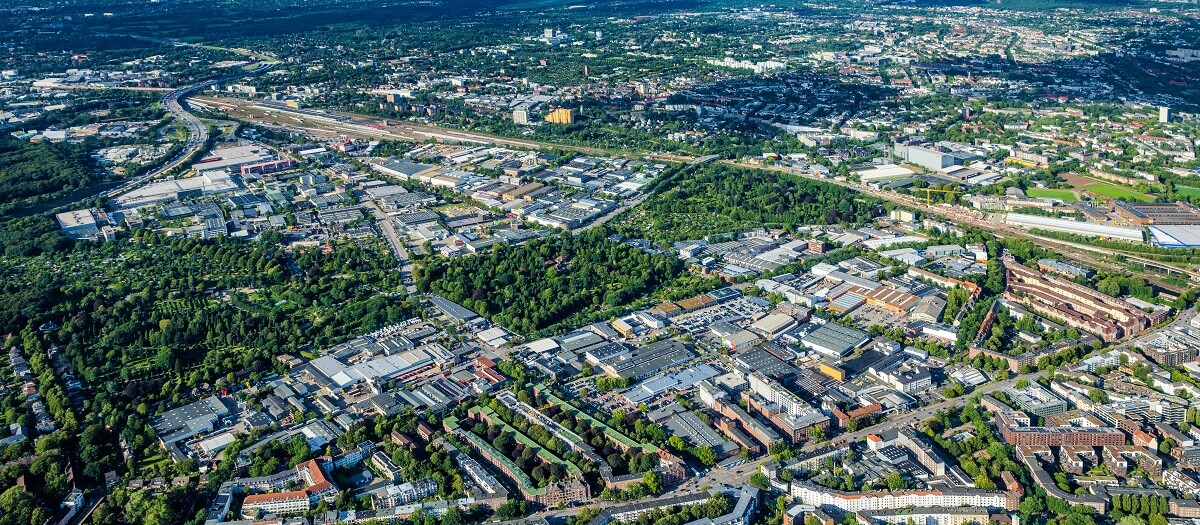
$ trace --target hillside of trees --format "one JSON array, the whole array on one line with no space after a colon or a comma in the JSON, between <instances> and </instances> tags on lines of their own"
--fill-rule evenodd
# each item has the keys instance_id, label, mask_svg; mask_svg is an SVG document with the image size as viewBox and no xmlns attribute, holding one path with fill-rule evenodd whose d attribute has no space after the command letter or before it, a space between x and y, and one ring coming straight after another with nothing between
<instances>
[{"instance_id":1,"label":"hillside of trees","mask_svg":"<svg viewBox=\"0 0 1200 525\"><path fill-rule=\"evenodd\" d=\"M623 244L607 241L606 233L598 229L577 235L557 235L515 247L500 246L487 253L445 261L419 272L417 286L420 291L440 294L512 330L529 335L606 317L618 307L629 304L673 280L684 272L682 264L674 258L651 255Z\"/></svg>"}]
</instances>

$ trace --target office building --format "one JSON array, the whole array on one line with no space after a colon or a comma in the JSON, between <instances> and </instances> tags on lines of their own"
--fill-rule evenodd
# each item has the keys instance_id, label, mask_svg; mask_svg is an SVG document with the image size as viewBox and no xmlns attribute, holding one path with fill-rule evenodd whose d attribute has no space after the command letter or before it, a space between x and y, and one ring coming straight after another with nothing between
<instances>
[{"instance_id":1,"label":"office building","mask_svg":"<svg viewBox=\"0 0 1200 525\"><path fill-rule=\"evenodd\" d=\"M1033 415L1044 416L1065 412L1068 408L1066 402L1036 383L1031 383L1027 387L1020 389L1009 387L1004 392L1010 400L1023 410Z\"/></svg>"}]
</instances>

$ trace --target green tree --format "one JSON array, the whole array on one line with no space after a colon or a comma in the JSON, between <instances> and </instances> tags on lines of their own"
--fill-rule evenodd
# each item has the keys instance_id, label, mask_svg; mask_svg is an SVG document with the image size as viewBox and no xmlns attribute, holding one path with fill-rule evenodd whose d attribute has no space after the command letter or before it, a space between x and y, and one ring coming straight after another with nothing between
<instances>
[{"instance_id":1,"label":"green tree","mask_svg":"<svg viewBox=\"0 0 1200 525\"><path fill-rule=\"evenodd\" d=\"M660 475L652 470L643 474L642 481L649 493L653 495L657 495L662 494L664 487L663 481Z\"/></svg>"},{"instance_id":2,"label":"green tree","mask_svg":"<svg viewBox=\"0 0 1200 525\"><path fill-rule=\"evenodd\" d=\"M694 448L692 452L694 456L699 462L707 467L713 466L716 464L718 457L713 448L709 446L700 446Z\"/></svg>"}]
</instances>

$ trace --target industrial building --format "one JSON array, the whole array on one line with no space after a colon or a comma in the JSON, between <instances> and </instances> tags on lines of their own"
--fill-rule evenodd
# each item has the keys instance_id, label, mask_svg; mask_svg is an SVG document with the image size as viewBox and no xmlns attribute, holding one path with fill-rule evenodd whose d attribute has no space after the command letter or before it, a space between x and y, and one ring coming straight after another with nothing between
<instances>
[{"instance_id":1,"label":"industrial building","mask_svg":"<svg viewBox=\"0 0 1200 525\"><path fill-rule=\"evenodd\" d=\"M95 214L89 209L80 209L56 214L55 219L63 233L67 236L74 239L92 239L96 238L100 235L100 231Z\"/></svg>"},{"instance_id":2,"label":"industrial building","mask_svg":"<svg viewBox=\"0 0 1200 525\"><path fill-rule=\"evenodd\" d=\"M421 164L401 159L390 158L377 163L373 163L372 167L377 171L403 180L407 180L414 177L418 174L432 170L436 166L425 164Z\"/></svg>"},{"instance_id":3,"label":"industrial building","mask_svg":"<svg viewBox=\"0 0 1200 525\"><path fill-rule=\"evenodd\" d=\"M923 143L911 139L909 140L899 140L895 143L893 152L895 156L909 163L920 166L930 171L939 171L957 165L965 165L974 160L982 158L984 152L970 145L943 141L933 144Z\"/></svg>"},{"instance_id":4,"label":"industrial building","mask_svg":"<svg viewBox=\"0 0 1200 525\"><path fill-rule=\"evenodd\" d=\"M946 305L946 300L934 295L929 295L921 298L913 308L910 314L910 319L928 323L935 323L939 321L942 315Z\"/></svg>"},{"instance_id":5,"label":"industrial building","mask_svg":"<svg viewBox=\"0 0 1200 525\"><path fill-rule=\"evenodd\" d=\"M1037 261L1039 270L1050 273L1055 273L1073 279L1080 277L1089 278L1095 273L1092 269L1057 259L1044 258Z\"/></svg>"},{"instance_id":6,"label":"industrial building","mask_svg":"<svg viewBox=\"0 0 1200 525\"><path fill-rule=\"evenodd\" d=\"M1134 224L1143 225L1200 225L1200 209L1188 203L1180 202L1171 203L1114 201L1113 209L1116 214Z\"/></svg>"},{"instance_id":7,"label":"industrial building","mask_svg":"<svg viewBox=\"0 0 1200 525\"><path fill-rule=\"evenodd\" d=\"M134 208L192 197L217 194L236 190L240 187L228 170L221 169L217 170L207 169L196 176L172 180L164 180L152 182L116 197L113 201L122 208Z\"/></svg>"},{"instance_id":8,"label":"industrial building","mask_svg":"<svg viewBox=\"0 0 1200 525\"><path fill-rule=\"evenodd\" d=\"M1085 236L1108 238L1140 243L1144 241L1143 231L1139 228L1121 227L1095 223L1016 213L1008 213L1005 217L1005 223L1012 225L1030 229L1041 229L1075 234Z\"/></svg>"},{"instance_id":9,"label":"industrial building","mask_svg":"<svg viewBox=\"0 0 1200 525\"><path fill-rule=\"evenodd\" d=\"M211 154L190 167L194 173L217 170L236 170L243 166L263 163L275 159L275 153L263 146L247 145L214 149Z\"/></svg>"},{"instance_id":10,"label":"industrial building","mask_svg":"<svg viewBox=\"0 0 1200 525\"><path fill-rule=\"evenodd\" d=\"M801 338L801 343L804 347L825 355L838 358L845 356L853 350L869 341L870 336L864 331L834 323L827 323Z\"/></svg>"},{"instance_id":11,"label":"industrial building","mask_svg":"<svg viewBox=\"0 0 1200 525\"><path fill-rule=\"evenodd\" d=\"M1166 248L1191 248L1200 247L1200 226L1196 225L1160 225L1156 224L1148 227L1152 242L1158 246Z\"/></svg>"},{"instance_id":12,"label":"industrial building","mask_svg":"<svg viewBox=\"0 0 1200 525\"><path fill-rule=\"evenodd\" d=\"M661 341L623 353L616 354L598 363L601 369L611 377L619 377L627 379L639 380L665 369L685 362L695 357L695 353L683 343L673 339L666 339Z\"/></svg>"},{"instance_id":13,"label":"industrial building","mask_svg":"<svg viewBox=\"0 0 1200 525\"><path fill-rule=\"evenodd\" d=\"M196 435L212 431L220 419L232 413L233 408L233 402L215 396L211 396L202 400L169 410L151 418L149 423L159 438L161 444L165 447Z\"/></svg>"},{"instance_id":14,"label":"industrial building","mask_svg":"<svg viewBox=\"0 0 1200 525\"><path fill-rule=\"evenodd\" d=\"M311 361L309 369L318 373L320 377L332 390L342 390L359 383L370 383L375 384L392 380L403 381L431 368L452 362L454 357L444 350L440 353L433 347L427 347L377 357L351 365L346 364L333 355L326 355Z\"/></svg>"}]
</instances>

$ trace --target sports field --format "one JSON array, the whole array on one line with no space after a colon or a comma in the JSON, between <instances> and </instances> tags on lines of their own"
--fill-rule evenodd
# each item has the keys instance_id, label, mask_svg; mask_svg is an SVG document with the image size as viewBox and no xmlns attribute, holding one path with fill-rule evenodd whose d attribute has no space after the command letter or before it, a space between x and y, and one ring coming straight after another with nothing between
<instances>
[{"instance_id":1,"label":"sports field","mask_svg":"<svg viewBox=\"0 0 1200 525\"><path fill-rule=\"evenodd\" d=\"M1034 188L1028 188L1025 193L1030 197L1057 199L1067 202L1073 202L1078 199L1072 190L1066 189Z\"/></svg>"}]
</instances>

